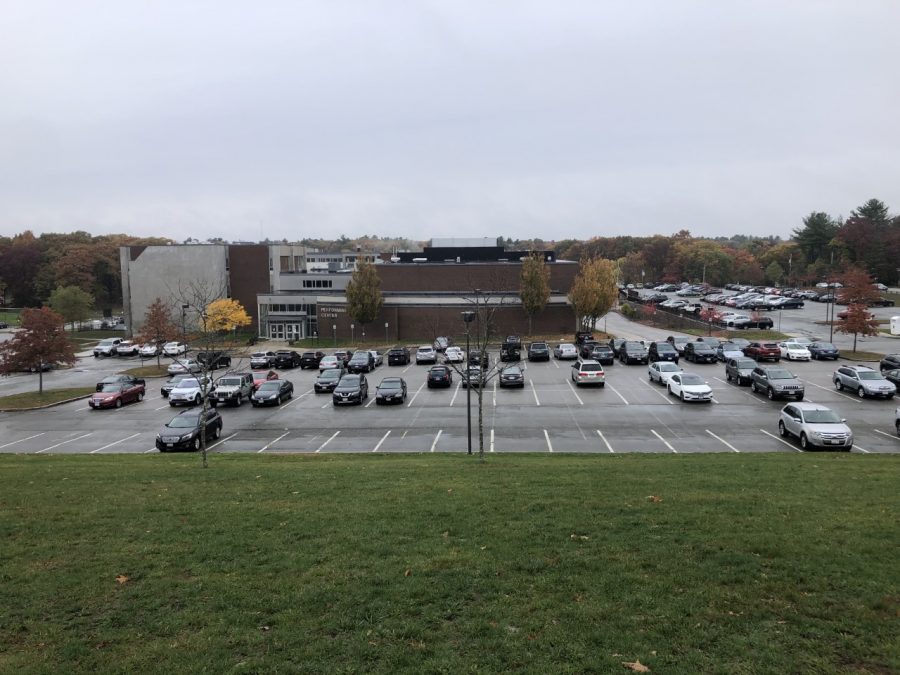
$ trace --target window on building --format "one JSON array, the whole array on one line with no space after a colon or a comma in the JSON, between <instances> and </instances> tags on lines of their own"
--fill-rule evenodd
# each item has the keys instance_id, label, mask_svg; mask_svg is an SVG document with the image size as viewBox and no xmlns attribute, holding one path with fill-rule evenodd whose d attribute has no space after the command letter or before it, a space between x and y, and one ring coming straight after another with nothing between
<instances>
[{"instance_id":1,"label":"window on building","mask_svg":"<svg viewBox=\"0 0 900 675\"><path fill-rule=\"evenodd\" d=\"M280 272L286 272L290 271L290 256L280 256Z\"/></svg>"}]
</instances>

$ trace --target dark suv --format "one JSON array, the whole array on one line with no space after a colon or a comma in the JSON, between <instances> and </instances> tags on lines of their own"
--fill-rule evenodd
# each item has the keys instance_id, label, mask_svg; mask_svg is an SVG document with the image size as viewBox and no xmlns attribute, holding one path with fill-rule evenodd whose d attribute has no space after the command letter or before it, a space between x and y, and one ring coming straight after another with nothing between
<instances>
[{"instance_id":1,"label":"dark suv","mask_svg":"<svg viewBox=\"0 0 900 675\"><path fill-rule=\"evenodd\" d=\"M321 360L326 354L322 351L308 351L301 354L300 365L301 370L309 368L312 369L317 369Z\"/></svg>"},{"instance_id":2,"label":"dark suv","mask_svg":"<svg viewBox=\"0 0 900 675\"><path fill-rule=\"evenodd\" d=\"M276 352L275 365L277 368L286 369L294 368L301 364L301 356L296 351L288 350L280 350Z\"/></svg>"},{"instance_id":3,"label":"dark suv","mask_svg":"<svg viewBox=\"0 0 900 675\"><path fill-rule=\"evenodd\" d=\"M627 365L634 363L648 364L648 350L642 342L632 341L625 341L621 346L619 350L619 358L621 362Z\"/></svg>"},{"instance_id":4,"label":"dark suv","mask_svg":"<svg viewBox=\"0 0 900 675\"><path fill-rule=\"evenodd\" d=\"M705 342L701 341L693 341L685 344L683 352L684 359L695 363L716 363L718 359L715 349Z\"/></svg>"},{"instance_id":5,"label":"dark suv","mask_svg":"<svg viewBox=\"0 0 900 675\"><path fill-rule=\"evenodd\" d=\"M347 369L349 373L367 373L374 369L374 358L369 351L358 350L352 356L347 365Z\"/></svg>"},{"instance_id":6,"label":"dark suv","mask_svg":"<svg viewBox=\"0 0 900 675\"><path fill-rule=\"evenodd\" d=\"M435 365L430 368L427 375L427 388L442 387L450 387L452 384L452 371L448 366L442 365Z\"/></svg>"},{"instance_id":7,"label":"dark suv","mask_svg":"<svg viewBox=\"0 0 900 675\"><path fill-rule=\"evenodd\" d=\"M205 365L210 370L214 370L218 368L231 366L231 357L222 352L210 351L199 351L196 356L196 360L200 363Z\"/></svg>"},{"instance_id":8,"label":"dark suv","mask_svg":"<svg viewBox=\"0 0 900 675\"><path fill-rule=\"evenodd\" d=\"M730 382L734 381L739 385L750 384L752 372L756 366L756 362L748 357L733 357L727 359L725 364L726 376L726 380Z\"/></svg>"},{"instance_id":9,"label":"dark suv","mask_svg":"<svg viewBox=\"0 0 900 675\"><path fill-rule=\"evenodd\" d=\"M797 400L803 400L805 391L803 383L791 372L780 366L766 366L756 365L751 374L751 391L765 393L770 400L794 396Z\"/></svg>"},{"instance_id":10,"label":"dark suv","mask_svg":"<svg viewBox=\"0 0 900 675\"><path fill-rule=\"evenodd\" d=\"M527 356L529 361L550 361L550 352L549 348L545 342L533 342L528 346Z\"/></svg>"},{"instance_id":11,"label":"dark suv","mask_svg":"<svg viewBox=\"0 0 900 675\"><path fill-rule=\"evenodd\" d=\"M205 417L202 408L195 408L183 412L175 417L163 427L156 437L156 447L161 452L177 450L192 450L199 451L201 447L201 422L205 420L206 434L206 444L209 445L211 440L220 438L223 426L221 414L214 408L207 409Z\"/></svg>"},{"instance_id":12,"label":"dark suv","mask_svg":"<svg viewBox=\"0 0 900 675\"><path fill-rule=\"evenodd\" d=\"M502 362L515 361L519 361L521 357L521 339L517 336L507 336L506 340L502 343L500 353L500 359Z\"/></svg>"},{"instance_id":13,"label":"dark suv","mask_svg":"<svg viewBox=\"0 0 900 675\"><path fill-rule=\"evenodd\" d=\"M396 346L389 350L387 357L388 364L389 366L398 365L408 365L411 357L409 349L404 346Z\"/></svg>"},{"instance_id":14,"label":"dark suv","mask_svg":"<svg viewBox=\"0 0 900 675\"><path fill-rule=\"evenodd\" d=\"M671 361L675 363L679 363L679 356L678 352L672 344L666 341L659 341L650 343L649 352L649 358L650 362L665 361Z\"/></svg>"},{"instance_id":15,"label":"dark suv","mask_svg":"<svg viewBox=\"0 0 900 675\"><path fill-rule=\"evenodd\" d=\"M606 344L595 343L587 358L589 358L597 361L604 365L613 365L615 360L615 354L612 349Z\"/></svg>"}]
</instances>

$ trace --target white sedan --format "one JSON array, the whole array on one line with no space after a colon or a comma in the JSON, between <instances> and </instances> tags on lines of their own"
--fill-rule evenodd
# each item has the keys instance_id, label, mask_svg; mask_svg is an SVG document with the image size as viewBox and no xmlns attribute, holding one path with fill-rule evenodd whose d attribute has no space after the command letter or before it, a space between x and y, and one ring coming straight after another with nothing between
<instances>
[{"instance_id":1,"label":"white sedan","mask_svg":"<svg viewBox=\"0 0 900 675\"><path fill-rule=\"evenodd\" d=\"M330 355L332 356L326 356L321 359L319 363L319 371L321 372L325 370L332 369L341 368L342 364L336 356Z\"/></svg>"},{"instance_id":2,"label":"white sedan","mask_svg":"<svg viewBox=\"0 0 900 675\"><path fill-rule=\"evenodd\" d=\"M560 360L567 359L575 359L579 356L576 347L570 343L562 343L553 348L555 358Z\"/></svg>"},{"instance_id":3,"label":"white sedan","mask_svg":"<svg viewBox=\"0 0 900 675\"><path fill-rule=\"evenodd\" d=\"M696 374L683 372L674 374L670 378L667 386L668 394L677 396L683 401L700 401L711 402L713 397L712 389L702 377Z\"/></svg>"},{"instance_id":4,"label":"white sedan","mask_svg":"<svg viewBox=\"0 0 900 675\"><path fill-rule=\"evenodd\" d=\"M683 369L675 363L670 361L651 362L648 367L648 377L651 382L656 382L663 386L667 386L673 375L683 372Z\"/></svg>"},{"instance_id":5,"label":"white sedan","mask_svg":"<svg viewBox=\"0 0 900 675\"><path fill-rule=\"evenodd\" d=\"M444 356L444 361L447 363L462 363L464 360L464 353L462 349L454 346L450 346L445 349Z\"/></svg>"},{"instance_id":6,"label":"white sedan","mask_svg":"<svg viewBox=\"0 0 900 675\"><path fill-rule=\"evenodd\" d=\"M177 356L186 354L187 349L185 344L177 341L167 342L163 347L163 354L167 356Z\"/></svg>"},{"instance_id":7,"label":"white sedan","mask_svg":"<svg viewBox=\"0 0 900 675\"><path fill-rule=\"evenodd\" d=\"M789 341L779 343L779 346L781 357L790 360L802 360L809 361L811 358L811 354L807 348L802 344L790 341Z\"/></svg>"},{"instance_id":8,"label":"white sedan","mask_svg":"<svg viewBox=\"0 0 900 675\"><path fill-rule=\"evenodd\" d=\"M158 345L154 343L145 343L140 346L139 353L142 358L151 358L156 357L160 353L160 349Z\"/></svg>"}]
</instances>

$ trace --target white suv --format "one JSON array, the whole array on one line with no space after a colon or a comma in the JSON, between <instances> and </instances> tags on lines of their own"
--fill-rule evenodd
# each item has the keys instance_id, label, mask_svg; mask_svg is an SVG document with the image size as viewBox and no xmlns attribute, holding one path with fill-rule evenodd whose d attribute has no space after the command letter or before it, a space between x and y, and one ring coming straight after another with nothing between
<instances>
[{"instance_id":1,"label":"white suv","mask_svg":"<svg viewBox=\"0 0 900 675\"><path fill-rule=\"evenodd\" d=\"M416 364L429 363L435 364L437 359L436 351L432 346L422 345L417 348L415 358Z\"/></svg>"},{"instance_id":2,"label":"white suv","mask_svg":"<svg viewBox=\"0 0 900 675\"><path fill-rule=\"evenodd\" d=\"M591 359L580 359L575 362L571 369L571 379L578 386L585 384L593 384L601 387L605 387L605 373L602 366L598 361Z\"/></svg>"},{"instance_id":3,"label":"white suv","mask_svg":"<svg viewBox=\"0 0 900 675\"><path fill-rule=\"evenodd\" d=\"M798 402L786 405L781 412L778 426L781 437L793 436L798 438L802 449L807 450L812 446L827 449L831 448L847 451L851 450L853 443L853 432L835 412L824 406L807 402Z\"/></svg>"}]
</instances>

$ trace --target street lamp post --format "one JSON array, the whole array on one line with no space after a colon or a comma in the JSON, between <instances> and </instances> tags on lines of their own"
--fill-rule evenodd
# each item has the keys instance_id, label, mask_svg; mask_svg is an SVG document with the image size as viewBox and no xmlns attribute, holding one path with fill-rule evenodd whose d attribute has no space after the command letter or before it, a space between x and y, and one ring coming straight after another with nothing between
<instances>
[{"instance_id":1,"label":"street lamp post","mask_svg":"<svg viewBox=\"0 0 900 675\"><path fill-rule=\"evenodd\" d=\"M336 339L336 324L333 324L332 327L333 333L334 347L336 347L337 340Z\"/></svg>"},{"instance_id":2,"label":"street lamp post","mask_svg":"<svg viewBox=\"0 0 900 675\"><path fill-rule=\"evenodd\" d=\"M467 454L472 456L472 441L471 418L471 382L467 382L466 392L467 400ZM469 311L463 311L461 314L466 326L466 364L468 363L470 347L470 325L475 317L475 312ZM467 364L465 377L469 376Z\"/></svg>"},{"instance_id":3,"label":"street lamp post","mask_svg":"<svg viewBox=\"0 0 900 675\"><path fill-rule=\"evenodd\" d=\"M389 323L385 322L384 326L385 330L385 344L388 345L390 341L389 340Z\"/></svg>"},{"instance_id":4,"label":"street lamp post","mask_svg":"<svg viewBox=\"0 0 900 675\"><path fill-rule=\"evenodd\" d=\"M350 325L351 333L351 343L355 341L355 326L352 322Z\"/></svg>"}]
</instances>

